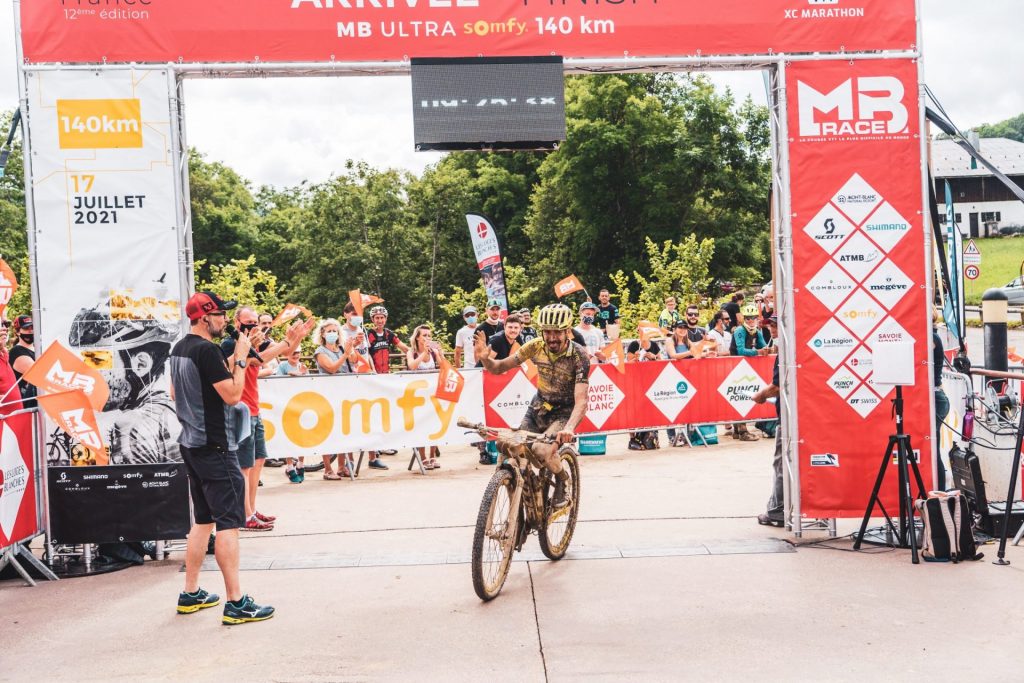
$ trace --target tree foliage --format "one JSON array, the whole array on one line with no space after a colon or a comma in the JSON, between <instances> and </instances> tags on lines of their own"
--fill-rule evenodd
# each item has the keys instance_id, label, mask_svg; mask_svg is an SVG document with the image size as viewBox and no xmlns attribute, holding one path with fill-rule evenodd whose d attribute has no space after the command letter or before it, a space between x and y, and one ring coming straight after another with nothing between
<instances>
[{"instance_id":1,"label":"tree foliage","mask_svg":"<svg viewBox=\"0 0 1024 683\"><path fill-rule=\"evenodd\" d=\"M1024 114L1020 114L1016 116L994 124L982 124L976 128L976 132L983 138L992 138L997 137L1006 138L1020 142L1024 142Z\"/></svg>"}]
</instances>

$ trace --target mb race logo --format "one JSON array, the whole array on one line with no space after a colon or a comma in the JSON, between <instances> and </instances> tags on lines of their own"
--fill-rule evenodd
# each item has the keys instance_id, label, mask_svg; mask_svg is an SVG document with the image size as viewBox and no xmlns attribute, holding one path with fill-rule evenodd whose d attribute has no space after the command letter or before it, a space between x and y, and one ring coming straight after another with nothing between
<instances>
[{"instance_id":1,"label":"mb race logo","mask_svg":"<svg viewBox=\"0 0 1024 683\"><path fill-rule=\"evenodd\" d=\"M797 80L799 128L799 138L804 139L834 140L839 139L889 139L908 135L908 111L904 103L905 89L903 83L897 78L889 76L867 76L847 79L831 90L822 92L802 81Z\"/></svg>"}]
</instances>

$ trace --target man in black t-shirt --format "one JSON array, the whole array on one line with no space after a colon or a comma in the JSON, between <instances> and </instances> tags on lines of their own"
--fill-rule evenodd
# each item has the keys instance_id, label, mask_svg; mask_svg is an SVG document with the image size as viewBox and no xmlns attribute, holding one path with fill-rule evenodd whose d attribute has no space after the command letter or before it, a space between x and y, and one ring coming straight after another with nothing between
<instances>
[{"instance_id":1,"label":"man in black t-shirt","mask_svg":"<svg viewBox=\"0 0 1024 683\"><path fill-rule=\"evenodd\" d=\"M731 331L739 325L738 317L745 298L745 295L741 292L737 292L731 296L731 300L722 307L725 311L729 313L730 318L729 331Z\"/></svg>"},{"instance_id":2,"label":"man in black t-shirt","mask_svg":"<svg viewBox=\"0 0 1024 683\"><path fill-rule=\"evenodd\" d=\"M503 323L500 318L501 306L500 302L495 299L489 300L487 311L487 317L483 322L479 323L475 331L475 335L483 334L485 342L490 340L494 336L503 330Z\"/></svg>"},{"instance_id":3,"label":"man in black t-shirt","mask_svg":"<svg viewBox=\"0 0 1024 683\"><path fill-rule=\"evenodd\" d=\"M617 324L620 318L618 310L615 305L610 303L610 293L606 288L599 291L599 299L598 312L596 318L596 323L602 330L606 330L607 324Z\"/></svg>"},{"instance_id":4,"label":"man in black t-shirt","mask_svg":"<svg viewBox=\"0 0 1024 683\"><path fill-rule=\"evenodd\" d=\"M532 313L529 308L522 308L518 313L521 321L522 327L519 335L522 340L522 344L524 345L533 339L538 337L538 332L531 324Z\"/></svg>"},{"instance_id":5,"label":"man in black t-shirt","mask_svg":"<svg viewBox=\"0 0 1024 683\"><path fill-rule=\"evenodd\" d=\"M521 348L525 343L520 335L521 329L521 320L518 314L513 314L508 316L504 322L504 326L503 331L491 337L488 341L488 345L495 353L494 360L503 360L511 355L513 346L517 343Z\"/></svg>"},{"instance_id":6,"label":"man in black t-shirt","mask_svg":"<svg viewBox=\"0 0 1024 683\"><path fill-rule=\"evenodd\" d=\"M14 322L14 329L17 336L17 342L9 352L9 362L17 380L22 399L24 408L36 407L36 390L35 386L22 380L22 376L32 365L35 361L33 318L28 315L19 315Z\"/></svg>"},{"instance_id":7,"label":"man in black t-shirt","mask_svg":"<svg viewBox=\"0 0 1024 683\"><path fill-rule=\"evenodd\" d=\"M178 596L178 614L187 614L218 605L221 598L198 587L199 574L212 530L216 525L215 555L224 580L227 597L222 619L223 624L238 624L268 619L274 615L274 607L257 605L251 597L241 592L238 573L239 559L238 534L245 521L245 484L238 462L235 406L241 401L251 341L248 335L239 336L228 365L220 348L212 340L222 338L227 327L226 312L237 306L235 301L225 302L211 292L197 292L186 302L185 311L191 323L191 331L172 348L170 361L173 393L177 415L182 427L179 444L188 475L195 523L189 533L186 557L185 590Z\"/></svg>"},{"instance_id":8,"label":"man in black t-shirt","mask_svg":"<svg viewBox=\"0 0 1024 683\"><path fill-rule=\"evenodd\" d=\"M785 522L784 514L783 461L781 430L780 425L775 434L775 450L773 460L773 485L766 512L758 515L757 519L759 524L783 527ZM780 392L779 369L779 359L777 355L774 365L772 383L761 390L752 397L755 403L762 404L770 398L778 397ZM776 409L777 417L781 418L779 404L776 399Z\"/></svg>"}]
</instances>

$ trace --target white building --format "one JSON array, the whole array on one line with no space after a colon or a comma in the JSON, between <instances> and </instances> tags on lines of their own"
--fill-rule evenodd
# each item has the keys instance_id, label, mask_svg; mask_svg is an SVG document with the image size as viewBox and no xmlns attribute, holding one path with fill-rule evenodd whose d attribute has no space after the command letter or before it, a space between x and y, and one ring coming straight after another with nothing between
<instances>
[{"instance_id":1,"label":"white building","mask_svg":"<svg viewBox=\"0 0 1024 683\"><path fill-rule=\"evenodd\" d=\"M940 220L945 224L945 180L951 185L956 223L965 237L985 237L999 234L1000 228L1021 227L1024 231L1024 204L1007 187L952 140L932 140L931 145L931 162L936 194L939 205ZM981 155L1020 187L1024 188L1024 143L1002 138L983 138L975 141Z\"/></svg>"}]
</instances>

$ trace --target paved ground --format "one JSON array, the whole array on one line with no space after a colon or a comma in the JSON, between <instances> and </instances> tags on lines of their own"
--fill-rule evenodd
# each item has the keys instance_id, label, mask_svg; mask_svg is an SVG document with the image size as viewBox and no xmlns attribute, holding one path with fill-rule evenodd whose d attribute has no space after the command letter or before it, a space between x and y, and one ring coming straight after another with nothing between
<instances>
[{"instance_id":1,"label":"paved ground","mask_svg":"<svg viewBox=\"0 0 1024 683\"><path fill-rule=\"evenodd\" d=\"M304 485L288 485L281 470L267 470L260 507L280 517L275 532L243 537L244 588L280 610L271 622L222 628L218 610L187 616L174 615L174 600L181 585L180 556L117 573L26 588L14 581L0 582L0 681L100 680L277 681L450 680L562 681L583 678L598 680L903 680L947 671L951 662L968 662L973 677L1019 679L1024 623L1016 606L1024 577L1024 547L1009 549L1010 568L992 566L993 547L979 563L910 565L908 551L847 552L805 545L794 549L783 530L758 526L752 519L767 498L771 452L770 441L642 453L628 452L620 436L608 456L583 458L581 522L568 558L558 564L541 560L533 539L496 601L483 605L473 594L467 560L477 506L490 469L478 466L468 449L452 449L442 457L443 468L424 476L405 472L406 459L390 457L391 472L368 472L357 482L326 482L311 474ZM219 574L205 571L203 585L220 592ZM853 531L855 521L840 524L840 535ZM848 540L830 544L848 551Z\"/></svg>"}]
</instances>

